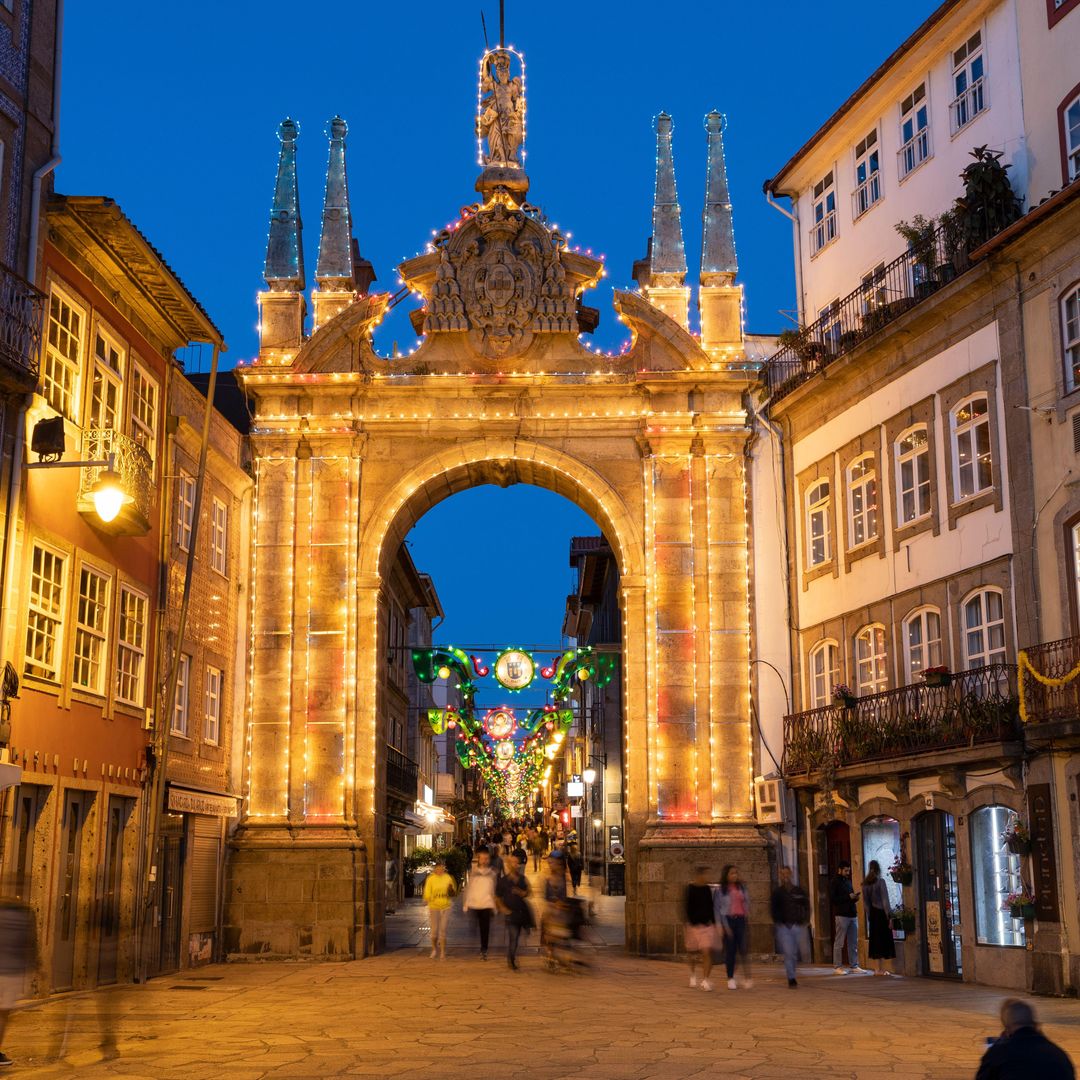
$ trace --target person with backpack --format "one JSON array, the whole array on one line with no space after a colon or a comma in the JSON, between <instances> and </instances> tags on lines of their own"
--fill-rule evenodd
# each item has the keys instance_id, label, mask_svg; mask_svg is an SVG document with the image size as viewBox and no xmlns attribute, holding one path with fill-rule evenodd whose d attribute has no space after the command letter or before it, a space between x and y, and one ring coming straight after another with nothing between
<instances>
[{"instance_id":1,"label":"person with backpack","mask_svg":"<svg viewBox=\"0 0 1080 1080\"><path fill-rule=\"evenodd\" d=\"M797 988L796 970L806 925L809 921L809 897L801 887L793 883L792 872L789 867L781 867L779 871L779 883L772 893L770 901L770 913L774 923L778 950L782 955L789 988Z\"/></svg>"}]
</instances>

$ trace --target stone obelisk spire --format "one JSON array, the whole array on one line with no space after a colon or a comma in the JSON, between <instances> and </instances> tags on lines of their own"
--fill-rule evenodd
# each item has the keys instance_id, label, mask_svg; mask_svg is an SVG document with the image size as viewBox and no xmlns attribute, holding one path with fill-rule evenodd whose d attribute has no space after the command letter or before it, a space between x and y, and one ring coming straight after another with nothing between
<instances>
[{"instance_id":1,"label":"stone obelisk spire","mask_svg":"<svg viewBox=\"0 0 1080 1080\"><path fill-rule=\"evenodd\" d=\"M306 305L304 290L306 286L296 160L296 144L300 126L287 117L279 126L280 152L269 230L264 275L268 290L259 294L260 318L260 351L265 357L268 350L271 359L277 358L286 363L290 358L289 351L298 348L302 340Z\"/></svg>"},{"instance_id":2,"label":"stone obelisk spire","mask_svg":"<svg viewBox=\"0 0 1080 1080\"><path fill-rule=\"evenodd\" d=\"M342 118L335 116L330 122L330 144L321 232L316 272L317 289L313 295L315 310L315 327L318 328L352 302L356 292L353 258L352 223L345 163L345 144L347 125Z\"/></svg>"},{"instance_id":3,"label":"stone obelisk spire","mask_svg":"<svg viewBox=\"0 0 1080 1080\"><path fill-rule=\"evenodd\" d=\"M644 291L649 300L685 328L688 324L689 289L685 284L687 265L676 185L672 145L673 118L662 112L657 119L656 175L649 263Z\"/></svg>"},{"instance_id":4,"label":"stone obelisk spire","mask_svg":"<svg viewBox=\"0 0 1080 1080\"><path fill-rule=\"evenodd\" d=\"M706 350L733 353L742 349L742 289L734 283L738 267L734 241L732 213L723 142L724 117L714 110L705 117L707 136L707 171L705 204L703 214L703 242L700 269L699 303L702 345Z\"/></svg>"}]
</instances>

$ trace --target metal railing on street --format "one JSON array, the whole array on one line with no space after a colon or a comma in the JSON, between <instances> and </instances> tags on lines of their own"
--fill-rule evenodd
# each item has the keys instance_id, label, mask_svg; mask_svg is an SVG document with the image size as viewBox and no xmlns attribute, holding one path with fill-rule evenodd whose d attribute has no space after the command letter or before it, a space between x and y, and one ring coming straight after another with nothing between
<instances>
[{"instance_id":1,"label":"metal railing on street","mask_svg":"<svg viewBox=\"0 0 1080 1080\"><path fill-rule=\"evenodd\" d=\"M1080 678L1059 687L1046 687L1025 670L1022 674L1028 723L1035 723L1080 719ZM1072 637L1028 647L1024 650L1031 665L1042 675L1056 679L1065 676L1080 663L1080 637Z\"/></svg>"},{"instance_id":2,"label":"metal railing on street","mask_svg":"<svg viewBox=\"0 0 1080 1080\"><path fill-rule=\"evenodd\" d=\"M1019 731L1016 665L994 664L940 677L938 685L922 683L833 703L824 707L784 717L783 771L785 776L804 774L818 770L1016 738Z\"/></svg>"},{"instance_id":3,"label":"metal railing on street","mask_svg":"<svg viewBox=\"0 0 1080 1080\"><path fill-rule=\"evenodd\" d=\"M46 296L32 285L6 266L0 265L0 361L6 367L37 381Z\"/></svg>"}]
</instances>

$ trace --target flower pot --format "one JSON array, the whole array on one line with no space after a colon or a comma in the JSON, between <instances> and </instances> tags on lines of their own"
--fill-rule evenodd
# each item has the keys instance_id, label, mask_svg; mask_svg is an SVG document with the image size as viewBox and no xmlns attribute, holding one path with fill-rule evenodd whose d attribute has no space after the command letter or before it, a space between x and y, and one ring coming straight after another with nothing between
<instances>
[{"instance_id":1,"label":"flower pot","mask_svg":"<svg viewBox=\"0 0 1080 1080\"><path fill-rule=\"evenodd\" d=\"M1028 854L1031 848L1030 841L1017 837L1010 837L1005 841L1005 845L1011 853L1023 856Z\"/></svg>"},{"instance_id":2,"label":"flower pot","mask_svg":"<svg viewBox=\"0 0 1080 1080\"><path fill-rule=\"evenodd\" d=\"M896 883L903 885L910 885L913 880L913 870L902 870L900 871L890 871L890 878Z\"/></svg>"},{"instance_id":3,"label":"flower pot","mask_svg":"<svg viewBox=\"0 0 1080 1080\"><path fill-rule=\"evenodd\" d=\"M1015 919L1020 919L1022 916L1023 905L1017 904L1012 904L1010 907L1010 916Z\"/></svg>"},{"instance_id":4,"label":"flower pot","mask_svg":"<svg viewBox=\"0 0 1080 1080\"><path fill-rule=\"evenodd\" d=\"M1025 904L1021 905L1021 916L1026 920L1033 920L1036 915L1036 909L1034 903L1030 904Z\"/></svg>"},{"instance_id":5,"label":"flower pot","mask_svg":"<svg viewBox=\"0 0 1080 1080\"><path fill-rule=\"evenodd\" d=\"M914 932L916 925L916 920L914 915L908 915L901 918L901 929L903 929L905 933L910 933Z\"/></svg>"},{"instance_id":6,"label":"flower pot","mask_svg":"<svg viewBox=\"0 0 1080 1080\"><path fill-rule=\"evenodd\" d=\"M952 676L950 672L923 672L923 678L924 682L927 687L945 687L950 685Z\"/></svg>"},{"instance_id":7,"label":"flower pot","mask_svg":"<svg viewBox=\"0 0 1080 1080\"><path fill-rule=\"evenodd\" d=\"M836 698L837 703L846 709L854 709L857 701L857 697L853 695L841 695Z\"/></svg>"}]
</instances>

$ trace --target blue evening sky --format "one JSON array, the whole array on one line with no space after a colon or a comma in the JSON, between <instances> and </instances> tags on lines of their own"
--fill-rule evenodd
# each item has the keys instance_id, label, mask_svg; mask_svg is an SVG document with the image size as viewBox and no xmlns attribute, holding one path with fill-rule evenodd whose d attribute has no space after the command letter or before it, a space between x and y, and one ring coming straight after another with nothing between
<instances>
[{"instance_id":1,"label":"blue evening sky","mask_svg":"<svg viewBox=\"0 0 1080 1080\"><path fill-rule=\"evenodd\" d=\"M415 253L474 196L476 145L473 129L483 8L493 43L497 34L498 0L415 0L408 4L306 5L280 0L192 0L182 5L151 5L142 0L112 0L106 5L68 3L64 42L60 192L111 195L165 256L226 335L228 364L255 355L256 308L277 155L276 125L288 114L300 123L299 168L309 284L315 263L327 152L326 121L338 112L349 122L348 162L355 235L380 278L374 288L396 289L396 264ZM605 255L610 276L590 299L602 312L595 345L617 350L626 336L610 310L611 287L624 287L649 235L655 147L653 117L663 109L674 115L677 176L689 264L698 262L705 172L703 116L714 107L727 114L726 146L748 331L777 332L792 324L793 280L789 224L764 202L760 187L878 63L937 5L937 0L878 6L852 0L785 1L734 5L688 0L595 0L547 5L507 0L507 39L527 56L529 196L581 246ZM596 528L568 502L534 489L484 489L456 496L430 513L414 533L416 561L433 574L448 611L446 633L457 639L557 641L568 583L568 537ZM402 305L376 336L380 352L414 342Z\"/></svg>"}]
</instances>

